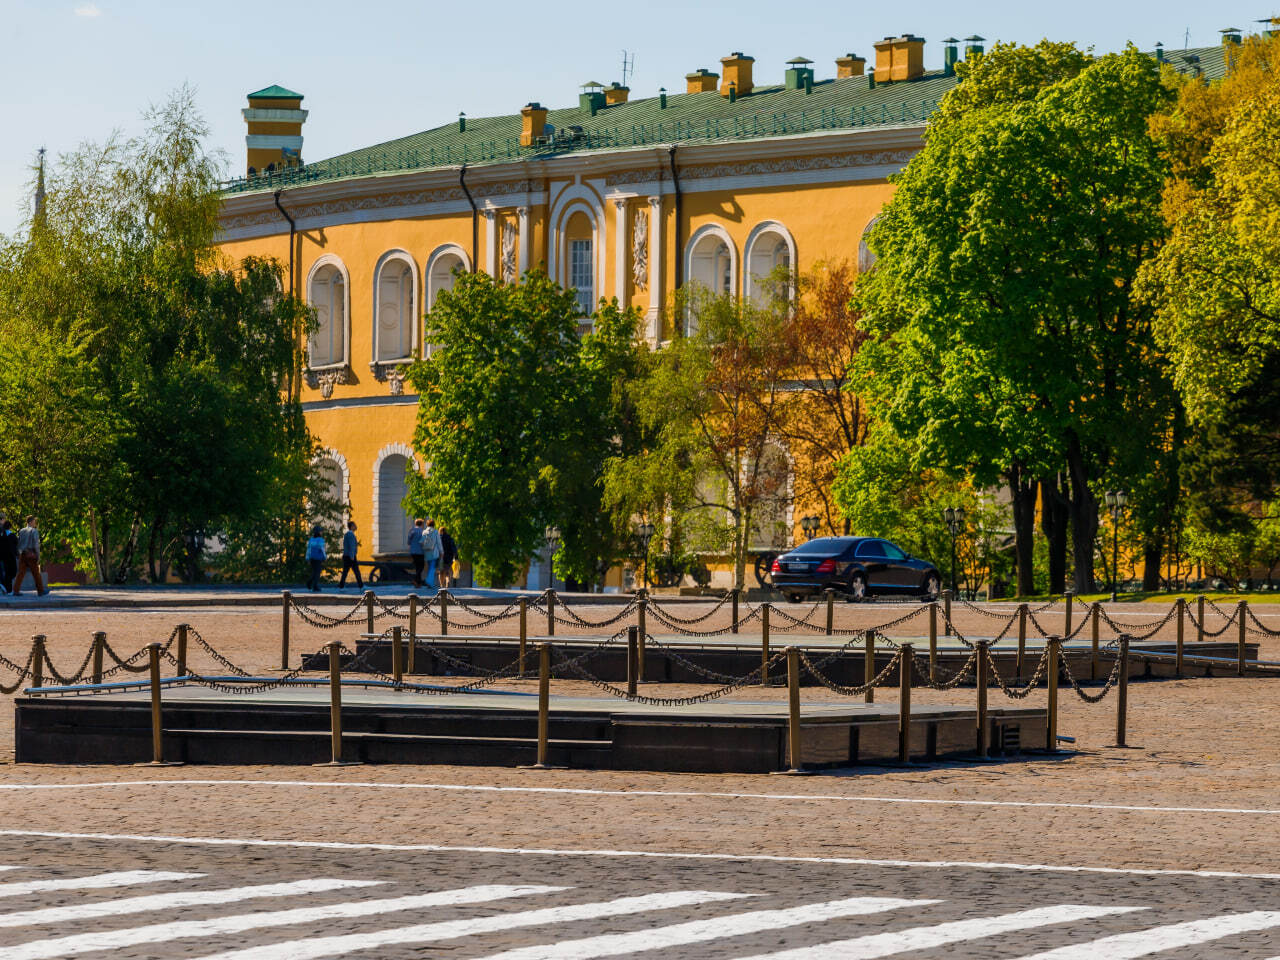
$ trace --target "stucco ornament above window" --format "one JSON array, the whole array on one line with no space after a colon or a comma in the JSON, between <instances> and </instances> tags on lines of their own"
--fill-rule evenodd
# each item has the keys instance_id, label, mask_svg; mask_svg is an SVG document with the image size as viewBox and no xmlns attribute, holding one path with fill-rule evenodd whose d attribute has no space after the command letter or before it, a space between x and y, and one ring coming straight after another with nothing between
<instances>
[{"instance_id":1,"label":"stucco ornament above window","mask_svg":"<svg viewBox=\"0 0 1280 960\"><path fill-rule=\"evenodd\" d=\"M319 371L309 368L305 372L305 378L308 386L312 389L318 389L325 400L331 398L335 385L353 383L349 366L343 366L336 369L330 369Z\"/></svg>"},{"instance_id":2,"label":"stucco ornament above window","mask_svg":"<svg viewBox=\"0 0 1280 960\"><path fill-rule=\"evenodd\" d=\"M514 224L509 221L504 221L502 228L501 257L501 275L503 283L513 283L516 279L516 232Z\"/></svg>"},{"instance_id":3,"label":"stucco ornament above window","mask_svg":"<svg viewBox=\"0 0 1280 960\"><path fill-rule=\"evenodd\" d=\"M643 291L647 289L648 276L648 212L642 208L636 211L633 228L632 241L632 278L637 291Z\"/></svg>"}]
</instances>

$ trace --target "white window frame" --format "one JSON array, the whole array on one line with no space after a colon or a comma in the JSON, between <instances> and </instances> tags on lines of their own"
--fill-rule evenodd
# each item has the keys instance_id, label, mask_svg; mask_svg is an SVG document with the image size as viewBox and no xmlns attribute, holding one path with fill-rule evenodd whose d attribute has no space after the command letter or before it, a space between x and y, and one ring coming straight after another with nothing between
<instances>
[{"instance_id":1,"label":"white window frame","mask_svg":"<svg viewBox=\"0 0 1280 960\"><path fill-rule=\"evenodd\" d=\"M425 306L422 321L425 325L427 315L434 308L436 297L447 288L434 286L434 277L446 258L457 258L461 263L464 272L472 272L471 258L463 247L455 243L447 243L436 247L428 257L424 268L423 283ZM436 348L425 340L425 327L420 338L422 345L422 355L429 358ZM456 266L449 269L450 291L454 281L453 272Z\"/></svg>"},{"instance_id":2,"label":"white window frame","mask_svg":"<svg viewBox=\"0 0 1280 960\"><path fill-rule=\"evenodd\" d=\"M420 327L418 306L420 289L417 265L412 256L401 248L386 252L378 261L374 270L371 348L371 363L375 365L411 361L417 354L420 338ZM408 352L395 356L381 357L380 340L381 298L380 294L384 271L393 263L407 268L409 288L407 311L408 316L401 316L401 325L408 324L409 328Z\"/></svg>"},{"instance_id":3,"label":"white window frame","mask_svg":"<svg viewBox=\"0 0 1280 960\"><path fill-rule=\"evenodd\" d=\"M575 289L578 306L583 318L593 315L596 300L594 286L594 241L589 238L567 239L568 255L568 286ZM585 259L581 256L585 249Z\"/></svg>"},{"instance_id":4,"label":"white window frame","mask_svg":"<svg viewBox=\"0 0 1280 960\"><path fill-rule=\"evenodd\" d=\"M704 225L694 232L687 242L684 251L684 284L695 282L694 271L695 254L699 246L710 238L717 238L727 248L729 275L726 290L714 289L710 291L716 295L727 293L731 296L738 297L738 276L739 272L737 248L727 230L717 222ZM686 333L691 334L695 332L692 313L685 317Z\"/></svg>"},{"instance_id":5,"label":"white window frame","mask_svg":"<svg viewBox=\"0 0 1280 960\"><path fill-rule=\"evenodd\" d=\"M797 271L797 259L795 242L791 233L780 221L768 220L762 222L752 229L744 246L744 295L748 298L757 299L761 293L760 283L765 277L755 273L752 268L752 261L755 254L757 245L771 239L780 240L786 247L789 273L794 277ZM795 287L794 280L788 285L788 297L794 299Z\"/></svg>"},{"instance_id":6,"label":"white window frame","mask_svg":"<svg viewBox=\"0 0 1280 960\"><path fill-rule=\"evenodd\" d=\"M316 371L336 370L348 367L350 352L350 307L351 287L349 273L341 259L330 253L317 258L307 274L306 289L308 305L314 307L315 302L313 288L319 274L328 267L333 267L341 277L343 286L342 305L343 312L341 341L342 345L342 356L336 360L330 357L328 362L323 364L314 364L313 357L314 335L308 338L307 354L308 358L308 369ZM332 297L330 307L330 321L332 324Z\"/></svg>"}]
</instances>

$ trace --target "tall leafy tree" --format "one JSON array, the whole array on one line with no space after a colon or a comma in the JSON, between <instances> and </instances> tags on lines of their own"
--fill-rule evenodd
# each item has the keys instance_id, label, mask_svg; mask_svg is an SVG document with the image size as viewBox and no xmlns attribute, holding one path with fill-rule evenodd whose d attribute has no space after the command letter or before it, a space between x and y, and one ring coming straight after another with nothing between
<instances>
[{"instance_id":1,"label":"tall leafy tree","mask_svg":"<svg viewBox=\"0 0 1280 960\"><path fill-rule=\"evenodd\" d=\"M858 285L868 328L881 340L873 351L864 348L862 370L891 394L889 415L897 431L918 440L921 460L971 474L982 485L1003 479L1013 491L1020 591L1029 592L1036 479L1067 475L1076 588L1091 589L1097 514L1096 486L1113 467L1118 443L1152 444L1151 421L1169 392L1151 355L1150 311L1130 297L1136 270L1164 235L1159 196L1167 168L1146 124L1169 100L1155 61L1134 49L1090 62L1070 47L1044 44L1032 49L998 46L966 76L958 89L965 109L947 107L930 126L926 144L898 180L898 190L869 239L880 265ZM985 98L976 87L994 87Z\"/></svg>"}]
</instances>

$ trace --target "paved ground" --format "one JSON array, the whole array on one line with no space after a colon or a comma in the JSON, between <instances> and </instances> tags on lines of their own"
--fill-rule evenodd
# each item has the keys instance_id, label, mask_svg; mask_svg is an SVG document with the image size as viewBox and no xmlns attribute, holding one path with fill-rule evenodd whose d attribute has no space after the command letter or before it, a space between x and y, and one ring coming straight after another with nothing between
<instances>
[{"instance_id":1,"label":"paved ground","mask_svg":"<svg viewBox=\"0 0 1280 960\"><path fill-rule=\"evenodd\" d=\"M1280 724L1280 680L1216 679L1132 684L1128 750L1114 748L1114 699L1095 706L1067 697L1060 729L1077 737L1077 754L1012 763L952 763L933 768L867 768L802 778L436 767L0 767L0 864L16 868L0 872L0 956L202 957L261 947L253 956L487 957L522 948L517 957L751 957L814 948L788 957L1025 957L1074 946L1052 957L1235 957L1265 959L1280 955L1280 772L1273 732ZM55 662L74 670L94 629L105 629L122 653L165 636L181 618L237 661L258 671L278 667L278 609L197 609L185 611L27 613L0 618L0 653L24 658L31 632L47 633ZM295 650L314 649L336 633L351 643L360 624L325 632L295 625ZM967 702L973 692L916 692L916 702ZM886 609L841 607L840 624L885 615ZM0 704L0 747L12 749L12 711ZM970 613L960 628L978 630L987 617ZM887 934L837 949L830 943ZM28 911L65 908L73 912L33 916ZM806 702L835 696L805 689Z\"/></svg>"}]
</instances>

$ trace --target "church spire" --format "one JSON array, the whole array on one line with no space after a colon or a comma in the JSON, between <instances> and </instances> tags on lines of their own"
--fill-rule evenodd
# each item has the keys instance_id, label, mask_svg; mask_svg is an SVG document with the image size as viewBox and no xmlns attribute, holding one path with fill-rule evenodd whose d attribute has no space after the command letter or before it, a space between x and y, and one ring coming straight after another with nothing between
<instances>
[{"instance_id":1,"label":"church spire","mask_svg":"<svg viewBox=\"0 0 1280 960\"><path fill-rule=\"evenodd\" d=\"M40 225L44 224L46 215L45 210L46 199L45 180L45 161L46 149L42 146L38 151L38 175L35 196L35 201L33 222Z\"/></svg>"}]
</instances>

